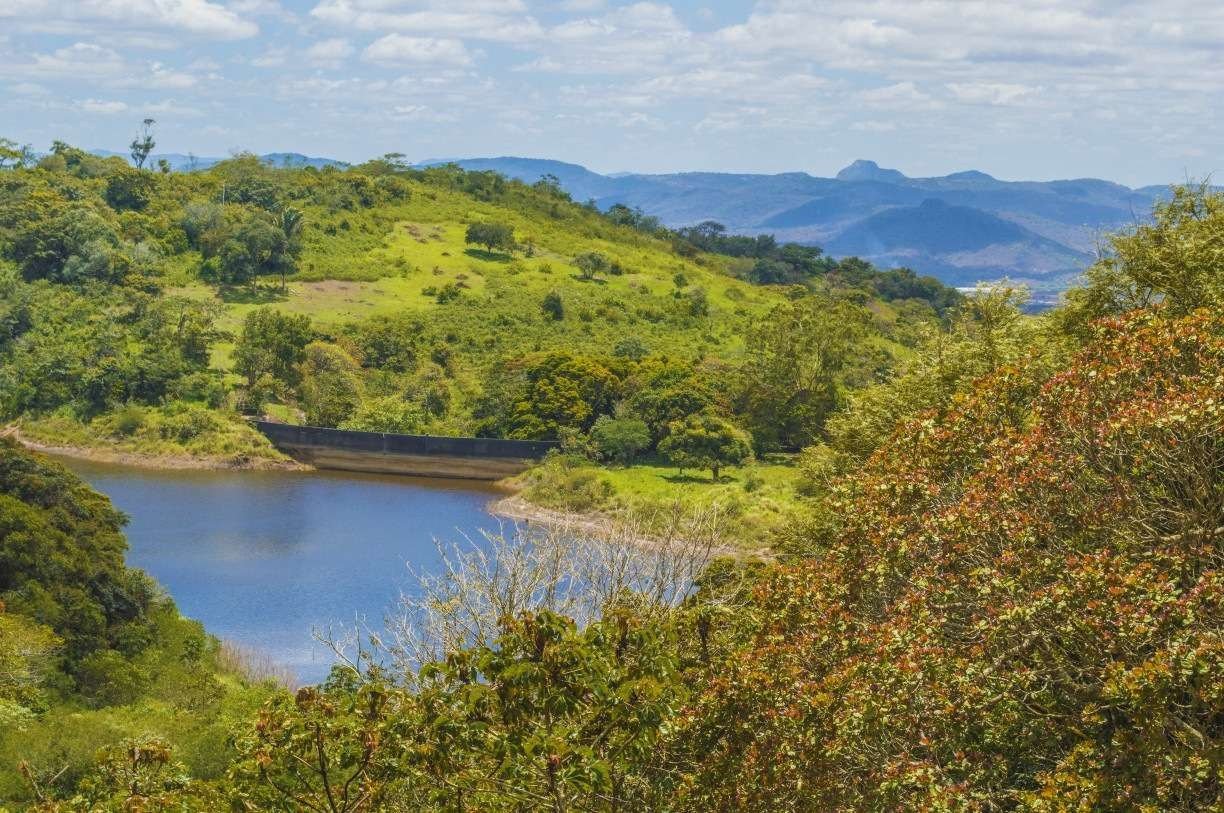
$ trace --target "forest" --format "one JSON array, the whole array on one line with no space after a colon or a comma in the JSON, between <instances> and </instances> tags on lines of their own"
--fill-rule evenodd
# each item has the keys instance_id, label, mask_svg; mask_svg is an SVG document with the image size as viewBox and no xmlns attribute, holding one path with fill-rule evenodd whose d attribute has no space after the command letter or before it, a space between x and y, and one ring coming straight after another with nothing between
<instances>
[{"instance_id":1,"label":"forest","mask_svg":"<svg viewBox=\"0 0 1224 813\"><path fill-rule=\"evenodd\" d=\"M464 561L404 616L401 634L332 641L342 659L320 686L287 686L273 667L213 639L145 575L124 564L123 516L62 466L0 438L0 803L16 810L528 811L1224 810L1224 264L1224 197L1205 187L1178 187L1145 224L1117 234L1057 309L1026 316L1023 291L999 285L964 296L909 271L827 258L815 248L733 236L714 223L671 232L632 209L601 213L570 200L545 178L534 186L450 167L412 170L391 156L346 170L273 169L243 155L198 174L139 169L58 143L46 159L0 173L0 417L25 438L276 465L278 458L242 416L388 431L559 439L563 450L522 477L526 497L572 510L599 508L627 473L662 464L688 474L656 497L650 520L623 511L619 535L594 551L555 534L523 531L493 545L493 578L478 579L481 561ZM679 502L681 485L715 497Z\"/></svg>"}]
</instances>

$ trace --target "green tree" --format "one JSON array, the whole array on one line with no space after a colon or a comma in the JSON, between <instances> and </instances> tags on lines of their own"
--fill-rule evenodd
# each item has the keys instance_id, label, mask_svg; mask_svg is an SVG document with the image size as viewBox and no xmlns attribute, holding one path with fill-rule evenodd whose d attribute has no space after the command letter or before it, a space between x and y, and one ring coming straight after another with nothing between
<instances>
[{"instance_id":1,"label":"green tree","mask_svg":"<svg viewBox=\"0 0 1224 813\"><path fill-rule=\"evenodd\" d=\"M379 398L369 398L362 400L352 415L338 424L339 428L350 430L407 434L418 434L423 431L430 417L421 405L398 394Z\"/></svg>"},{"instance_id":2,"label":"green tree","mask_svg":"<svg viewBox=\"0 0 1224 813\"><path fill-rule=\"evenodd\" d=\"M479 431L497 436L528 439L555 439L562 428L588 431L598 416L610 413L619 389L620 379L598 360L589 356L559 352L528 356L501 366L490 379L475 411L479 423Z\"/></svg>"},{"instance_id":3,"label":"green tree","mask_svg":"<svg viewBox=\"0 0 1224 813\"><path fill-rule=\"evenodd\" d=\"M264 274L279 273L283 275L292 264L289 239L279 223L272 222L268 217L256 214L246 218L230 232L228 237L219 249L216 259L217 276L222 282L239 283L249 282Z\"/></svg>"},{"instance_id":4,"label":"green tree","mask_svg":"<svg viewBox=\"0 0 1224 813\"><path fill-rule=\"evenodd\" d=\"M126 169L113 174L108 178L105 195L107 203L117 211L131 210L136 211L144 210L148 205L156 188L157 182L153 176L137 171Z\"/></svg>"},{"instance_id":5,"label":"green tree","mask_svg":"<svg viewBox=\"0 0 1224 813\"><path fill-rule=\"evenodd\" d=\"M499 249L511 253L515 247L514 231L512 226L503 223L487 222L471 223L466 230L465 241L469 244L484 246L489 252Z\"/></svg>"},{"instance_id":6,"label":"green tree","mask_svg":"<svg viewBox=\"0 0 1224 813\"><path fill-rule=\"evenodd\" d=\"M6 138L0 138L0 169L23 166L26 162L29 154L29 147L23 147L13 140Z\"/></svg>"},{"instance_id":7,"label":"green tree","mask_svg":"<svg viewBox=\"0 0 1224 813\"><path fill-rule=\"evenodd\" d=\"M596 420L591 430L591 438L598 452L605 458L627 465L642 451L650 447L651 441L650 431L645 422L635 417L615 417L604 415Z\"/></svg>"},{"instance_id":8,"label":"green tree","mask_svg":"<svg viewBox=\"0 0 1224 813\"><path fill-rule=\"evenodd\" d=\"M564 304L560 293L554 290L545 295L541 304L541 309L546 316L555 321L559 321L563 320L565 315Z\"/></svg>"},{"instance_id":9,"label":"green tree","mask_svg":"<svg viewBox=\"0 0 1224 813\"><path fill-rule=\"evenodd\" d=\"M304 358L304 349L314 336L309 316L286 314L269 306L253 310L246 318L234 352L235 370L246 377L248 386L254 386L261 376L268 375L289 385L296 385L300 377L298 366Z\"/></svg>"},{"instance_id":10,"label":"green tree","mask_svg":"<svg viewBox=\"0 0 1224 813\"><path fill-rule=\"evenodd\" d=\"M611 262L608 257L598 252L586 252L574 258L574 265L578 268L583 279L592 280L602 274L608 273L612 266Z\"/></svg>"},{"instance_id":11,"label":"green tree","mask_svg":"<svg viewBox=\"0 0 1224 813\"><path fill-rule=\"evenodd\" d=\"M359 374L359 365L342 349L336 345L316 341L305 346L303 353L300 390L302 406L308 423L316 426L335 427L350 417L359 404L361 397L361 380Z\"/></svg>"},{"instance_id":12,"label":"green tree","mask_svg":"<svg viewBox=\"0 0 1224 813\"><path fill-rule=\"evenodd\" d=\"M727 421L712 414L702 413L671 423L668 436L659 443L659 451L682 470L686 468L710 468L714 482L719 480L721 469L726 466L737 466L751 461L753 456L750 436Z\"/></svg>"},{"instance_id":13,"label":"green tree","mask_svg":"<svg viewBox=\"0 0 1224 813\"><path fill-rule=\"evenodd\" d=\"M765 448L798 448L810 444L822 431L826 419L839 404L842 373L859 352L869 324L868 314L861 306L824 297L808 296L796 302L779 306L754 326L746 342L748 356L741 368L742 381L735 412L745 415L757 444Z\"/></svg>"},{"instance_id":14,"label":"green tree","mask_svg":"<svg viewBox=\"0 0 1224 813\"><path fill-rule=\"evenodd\" d=\"M284 251L276 264L280 272L282 291L286 289L286 274L294 268L296 258L300 255L302 248L302 235L305 224L304 214L301 210L287 206L279 214L279 224L285 240Z\"/></svg>"},{"instance_id":15,"label":"green tree","mask_svg":"<svg viewBox=\"0 0 1224 813\"><path fill-rule=\"evenodd\" d=\"M1056 314L1065 331L1084 339L1091 335L1092 320L1159 303L1176 313L1185 313L1200 307L1224 308L1224 263L1220 249L1224 236L1224 195L1204 184L1196 187L1183 186L1173 189L1173 199L1155 204L1152 222L1109 238L1110 252L1086 271L1084 285L1067 293L1067 306Z\"/></svg>"},{"instance_id":16,"label":"green tree","mask_svg":"<svg viewBox=\"0 0 1224 813\"><path fill-rule=\"evenodd\" d=\"M137 168L142 169L156 145L153 133L153 128L156 122L151 118L145 118L142 123L140 131L130 145L130 155Z\"/></svg>"}]
</instances>

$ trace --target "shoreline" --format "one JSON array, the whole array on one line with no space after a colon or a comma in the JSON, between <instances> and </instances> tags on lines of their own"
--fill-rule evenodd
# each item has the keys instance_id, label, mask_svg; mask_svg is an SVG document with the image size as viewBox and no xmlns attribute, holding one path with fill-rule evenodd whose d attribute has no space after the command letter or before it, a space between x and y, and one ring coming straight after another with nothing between
<instances>
[{"instance_id":1,"label":"shoreline","mask_svg":"<svg viewBox=\"0 0 1224 813\"><path fill-rule=\"evenodd\" d=\"M280 461L266 458L247 458L243 459L186 455L162 455L123 451L114 448L83 446L59 445L37 441L24 436L15 425L0 431L0 437L9 437L25 449L50 455L97 463L127 466L146 469L175 471L196 470L224 471L229 470L268 471L313 471L313 467L291 460Z\"/></svg>"},{"instance_id":2,"label":"shoreline","mask_svg":"<svg viewBox=\"0 0 1224 813\"><path fill-rule=\"evenodd\" d=\"M568 512L544 507L529 501L510 486L499 483L498 487L511 493L489 503L487 509L493 515L518 522L534 523L549 527L572 529L595 534L606 532L615 526L614 519L605 515Z\"/></svg>"}]
</instances>

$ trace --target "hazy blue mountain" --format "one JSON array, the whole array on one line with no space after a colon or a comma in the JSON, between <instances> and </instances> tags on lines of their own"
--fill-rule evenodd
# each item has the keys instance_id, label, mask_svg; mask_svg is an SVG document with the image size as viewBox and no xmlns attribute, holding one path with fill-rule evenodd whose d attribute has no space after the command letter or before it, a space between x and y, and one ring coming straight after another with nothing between
<instances>
[{"instance_id":1,"label":"hazy blue mountain","mask_svg":"<svg viewBox=\"0 0 1224 813\"><path fill-rule=\"evenodd\" d=\"M592 200L605 209L617 203L638 207L674 228L716 219L736 233L774 233L779 239L820 245L835 256L856 254L886 265L906 265L958 285L1007 276L1050 291L1064 287L1094 257L1103 234L1145 219L1154 200L1169 194L1166 187L1131 188L1094 178L1043 182L1003 181L975 169L932 178L912 178L868 160L857 160L829 179L796 172L771 175L697 172L653 175L625 173L604 176L574 164L539 159L503 157L454 160L464 168L496 171L531 183L551 173L576 200Z\"/></svg>"},{"instance_id":2,"label":"hazy blue mountain","mask_svg":"<svg viewBox=\"0 0 1224 813\"><path fill-rule=\"evenodd\" d=\"M281 167L297 167L312 166L318 169L328 166L344 167L349 165L345 162L328 158L307 156L296 152L279 152L260 155L260 159L269 165ZM158 153L150 156L146 165L156 167L161 159L166 160L173 171L189 171L206 169L228 159L221 157L206 157L175 153ZM116 156L129 159L129 153L106 150L92 150L93 154L104 157Z\"/></svg>"}]
</instances>

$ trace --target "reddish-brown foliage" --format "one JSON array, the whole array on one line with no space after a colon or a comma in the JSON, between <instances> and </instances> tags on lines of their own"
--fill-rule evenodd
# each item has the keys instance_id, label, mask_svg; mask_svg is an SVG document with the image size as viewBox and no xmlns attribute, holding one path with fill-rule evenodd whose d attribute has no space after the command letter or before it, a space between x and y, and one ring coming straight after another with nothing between
<instances>
[{"instance_id":1,"label":"reddish-brown foliage","mask_svg":"<svg viewBox=\"0 0 1224 813\"><path fill-rule=\"evenodd\" d=\"M1219 810L1224 803L1224 570L1224 313L1203 311L1174 319L1156 307L1098 325L1096 337L1059 375L1041 383L1023 369L1000 369L940 420L925 419L903 428L834 498L845 527L815 560L775 570L755 597L763 625L753 641L688 711L681 739L699 765L686 792L692 809L788 810L1017 809L1044 810Z\"/></svg>"}]
</instances>

